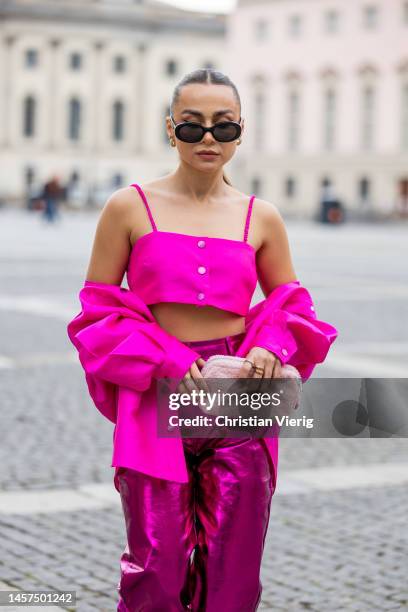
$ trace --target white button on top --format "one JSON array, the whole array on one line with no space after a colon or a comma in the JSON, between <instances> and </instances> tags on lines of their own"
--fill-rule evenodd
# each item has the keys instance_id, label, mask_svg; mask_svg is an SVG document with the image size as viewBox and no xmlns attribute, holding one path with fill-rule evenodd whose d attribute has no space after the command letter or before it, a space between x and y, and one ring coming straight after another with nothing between
<instances>
[{"instance_id":1,"label":"white button on top","mask_svg":"<svg viewBox=\"0 0 408 612\"><path fill-rule=\"evenodd\" d=\"M310 308L313 312L315 310L314 306L312 306L314 305L310 306Z\"/></svg>"},{"instance_id":2,"label":"white button on top","mask_svg":"<svg viewBox=\"0 0 408 612\"><path fill-rule=\"evenodd\" d=\"M206 272L206 268L204 266L200 266L198 267L198 271L200 274L204 274Z\"/></svg>"},{"instance_id":3,"label":"white button on top","mask_svg":"<svg viewBox=\"0 0 408 612\"><path fill-rule=\"evenodd\" d=\"M198 293L197 297L199 300L203 300L205 298L205 294L203 293Z\"/></svg>"},{"instance_id":4,"label":"white button on top","mask_svg":"<svg viewBox=\"0 0 408 612\"><path fill-rule=\"evenodd\" d=\"M204 248L206 244L204 240L200 240L197 242L197 246L200 248Z\"/></svg>"},{"instance_id":5,"label":"white button on top","mask_svg":"<svg viewBox=\"0 0 408 612\"><path fill-rule=\"evenodd\" d=\"M282 348L282 354L286 356L288 353L288 351L284 348Z\"/></svg>"}]
</instances>

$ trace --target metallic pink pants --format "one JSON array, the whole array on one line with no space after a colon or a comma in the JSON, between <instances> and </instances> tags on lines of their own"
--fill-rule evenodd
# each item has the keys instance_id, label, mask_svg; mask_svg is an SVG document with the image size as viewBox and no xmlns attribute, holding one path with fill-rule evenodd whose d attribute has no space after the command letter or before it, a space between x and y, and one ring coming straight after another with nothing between
<instances>
[{"instance_id":1,"label":"metallic pink pants","mask_svg":"<svg viewBox=\"0 0 408 612\"><path fill-rule=\"evenodd\" d=\"M196 612L253 612L258 608L262 590L260 570L274 487L273 467L267 447L261 438L184 438L183 443L189 474L189 483L180 483L156 478L128 468L118 468L114 483L120 492L127 533L127 544L120 561L121 575L117 588L119 592L118 612L180 612L187 609ZM214 354L233 354L243 338L241 334L219 339L187 343L205 359Z\"/></svg>"}]
</instances>

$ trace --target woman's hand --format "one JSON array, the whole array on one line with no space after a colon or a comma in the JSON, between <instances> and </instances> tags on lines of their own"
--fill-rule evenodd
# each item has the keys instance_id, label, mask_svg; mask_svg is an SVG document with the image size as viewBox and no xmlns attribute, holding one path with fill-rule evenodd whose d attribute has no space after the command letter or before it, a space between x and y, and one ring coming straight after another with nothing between
<instances>
[{"instance_id":1,"label":"woman's hand","mask_svg":"<svg viewBox=\"0 0 408 612\"><path fill-rule=\"evenodd\" d=\"M180 393L189 393L193 390L197 390L204 389L204 391L208 392L208 388L206 384L205 380L201 373L201 368L205 365L205 360L200 357L193 363L182 379L177 388Z\"/></svg>"},{"instance_id":2,"label":"woman's hand","mask_svg":"<svg viewBox=\"0 0 408 612\"><path fill-rule=\"evenodd\" d=\"M276 378L280 378L282 375L282 364L278 357L273 353L263 348L254 346L245 357L246 361L244 362L238 375L239 378L245 378L260 379L259 390L268 388L271 379Z\"/></svg>"},{"instance_id":3,"label":"woman's hand","mask_svg":"<svg viewBox=\"0 0 408 612\"><path fill-rule=\"evenodd\" d=\"M277 378L281 378L285 380L283 387L284 393L281 397L281 402L278 408L275 409L277 415L283 416L290 415L292 411L297 409L300 403L302 388L302 382L296 377L294 373L288 373L284 376L282 370L283 366L278 357L273 353L260 347L253 347L244 359L246 359L239 373L239 378L251 378L260 380L257 392L266 392L270 391L269 386L272 379ZM255 369L250 362L254 363L257 369Z\"/></svg>"}]
</instances>

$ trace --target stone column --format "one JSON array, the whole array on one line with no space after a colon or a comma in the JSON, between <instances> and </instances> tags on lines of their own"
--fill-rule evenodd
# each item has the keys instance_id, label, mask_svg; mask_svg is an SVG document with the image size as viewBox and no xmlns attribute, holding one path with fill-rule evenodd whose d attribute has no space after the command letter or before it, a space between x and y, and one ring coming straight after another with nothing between
<instances>
[{"instance_id":1,"label":"stone column","mask_svg":"<svg viewBox=\"0 0 408 612\"><path fill-rule=\"evenodd\" d=\"M15 46L16 37L12 35L4 37L4 69L3 84L4 106L4 114L2 118L3 129L2 140L2 144L4 148L11 146L12 137L11 133L11 129L14 122L14 118L12 115L12 89L13 77L12 73L13 67L13 50ZM20 111L20 118L19 125L21 125L21 108L19 107L16 112Z\"/></svg>"},{"instance_id":2,"label":"stone column","mask_svg":"<svg viewBox=\"0 0 408 612\"><path fill-rule=\"evenodd\" d=\"M58 50L61 44L61 40L57 39L51 39L49 42L51 48L50 67L50 75L48 97L48 114L47 118L48 128L48 137L49 149L54 149L58 147L58 142L59 132L57 128L58 123L57 112L58 86L59 82L58 71Z\"/></svg>"},{"instance_id":3,"label":"stone column","mask_svg":"<svg viewBox=\"0 0 408 612\"><path fill-rule=\"evenodd\" d=\"M144 150L144 131L147 94L147 81L145 77L147 68L146 63L146 59L147 43L143 42L138 43L136 48L137 54L137 64L135 72L136 78L135 90L136 92L136 103L135 107L136 119L135 123L136 127L135 132L135 144L134 149L137 154L142 154Z\"/></svg>"},{"instance_id":4,"label":"stone column","mask_svg":"<svg viewBox=\"0 0 408 612\"><path fill-rule=\"evenodd\" d=\"M94 86L91 95L92 112L86 114L92 119L93 123L90 148L93 153L96 154L101 152L101 140L100 135L102 132L102 126L104 125L103 108L102 101L103 103L102 88L103 71L102 60L102 52L105 47L105 43L102 41L96 41L94 44Z\"/></svg>"}]
</instances>

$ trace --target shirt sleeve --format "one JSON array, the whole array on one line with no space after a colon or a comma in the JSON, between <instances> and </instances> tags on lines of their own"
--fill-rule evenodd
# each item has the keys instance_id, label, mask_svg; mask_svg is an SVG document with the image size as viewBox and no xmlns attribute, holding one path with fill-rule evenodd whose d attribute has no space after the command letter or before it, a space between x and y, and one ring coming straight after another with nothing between
<instances>
[{"instance_id":1,"label":"shirt sleeve","mask_svg":"<svg viewBox=\"0 0 408 612\"><path fill-rule=\"evenodd\" d=\"M326 357L330 347L338 335L337 329L328 323L317 318L316 311L312 298L308 290L300 285L300 281L293 281L278 287L253 309L253 315L249 317L249 327L248 341L245 348L247 352L256 345L275 354L283 364L288 363L298 369L303 381L309 378L317 363L322 363Z\"/></svg>"},{"instance_id":2,"label":"shirt sleeve","mask_svg":"<svg viewBox=\"0 0 408 612\"><path fill-rule=\"evenodd\" d=\"M149 388L153 379L168 377L179 381L185 374L193 362L201 356L163 329L155 320L145 303L134 292L116 285L86 281L79 294L82 310L67 326L68 337L78 351L81 364L85 371L86 379L91 396L104 415L115 423L113 406L116 392L116 386L124 386L142 392Z\"/></svg>"}]
</instances>

